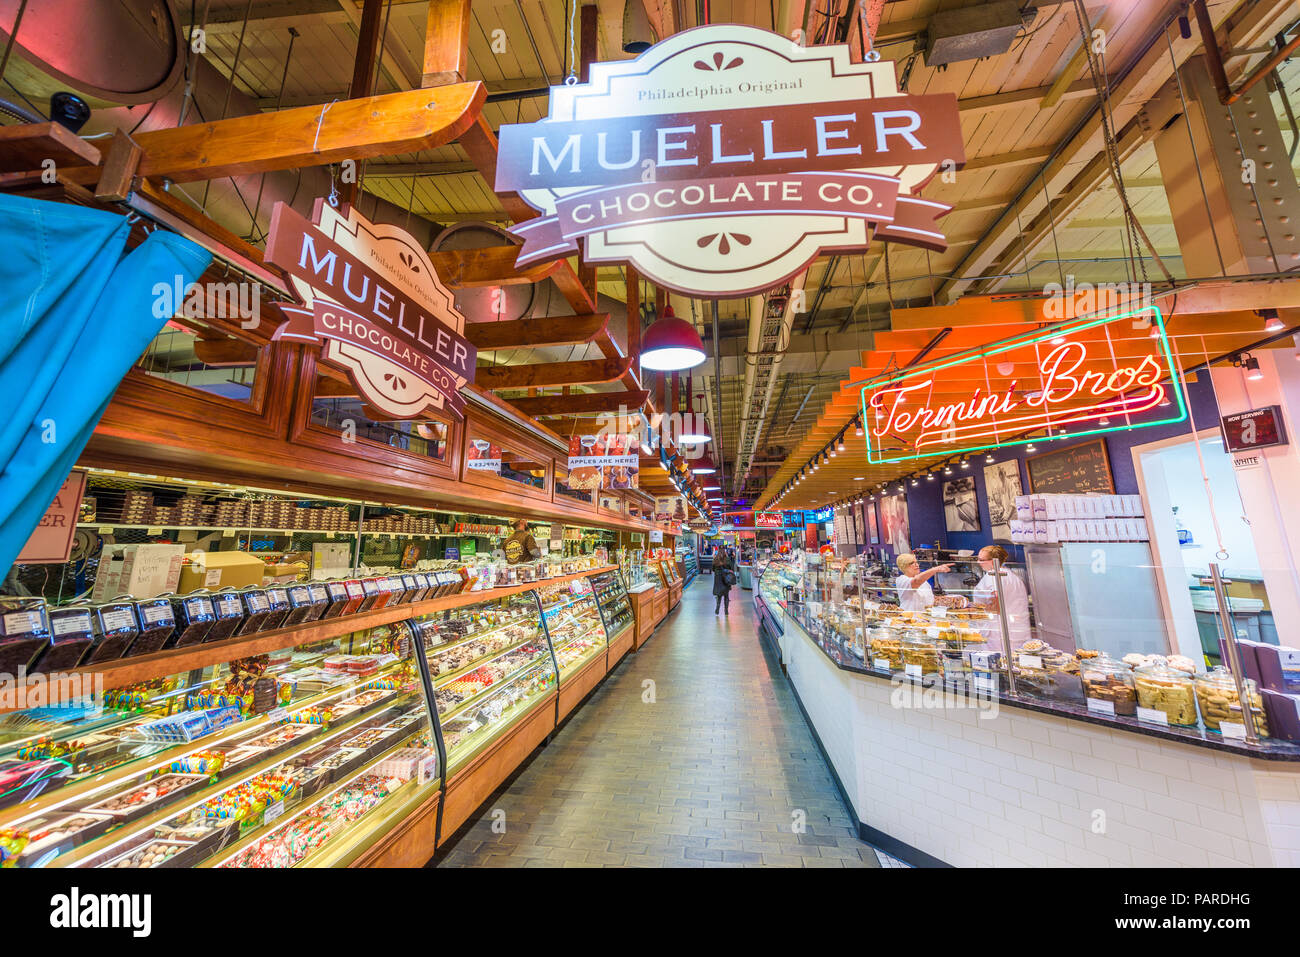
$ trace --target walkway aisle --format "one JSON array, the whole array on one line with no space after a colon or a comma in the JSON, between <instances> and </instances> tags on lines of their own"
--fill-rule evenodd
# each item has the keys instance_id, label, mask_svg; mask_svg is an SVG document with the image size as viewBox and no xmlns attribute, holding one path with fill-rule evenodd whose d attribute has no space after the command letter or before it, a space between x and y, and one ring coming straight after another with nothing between
<instances>
[{"instance_id":1,"label":"walkway aisle","mask_svg":"<svg viewBox=\"0 0 1300 957\"><path fill-rule=\"evenodd\" d=\"M688 588L679 607L640 652L629 656L509 787L493 799L442 861L440 866L704 866L879 867L873 849L857 840L828 770L779 667L758 637L750 592L733 589L730 617L714 616L710 577L705 575ZM504 833L492 833L493 810L504 811ZM806 812L806 830L797 834L795 810ZM654 702L642 702L652 687Z\"/></svg>"}]
</instances>

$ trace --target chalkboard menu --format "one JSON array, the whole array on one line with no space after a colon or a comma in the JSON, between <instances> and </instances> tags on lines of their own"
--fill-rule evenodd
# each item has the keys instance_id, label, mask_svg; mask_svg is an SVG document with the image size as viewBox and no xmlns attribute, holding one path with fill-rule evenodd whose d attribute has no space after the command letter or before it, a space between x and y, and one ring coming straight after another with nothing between
<instances>
[{"instance_id":1,"label":"chalkboard menu","mask_svg":"<svg viewBox=\"0 0 1300 957\"><path fill-rule=\"evenodd\" d=\"M1100 438L1083 444L1055 450L1027 458L1026 462L1031 493L1115 493L1105 440Z\"/></svg>"}]
</instances>

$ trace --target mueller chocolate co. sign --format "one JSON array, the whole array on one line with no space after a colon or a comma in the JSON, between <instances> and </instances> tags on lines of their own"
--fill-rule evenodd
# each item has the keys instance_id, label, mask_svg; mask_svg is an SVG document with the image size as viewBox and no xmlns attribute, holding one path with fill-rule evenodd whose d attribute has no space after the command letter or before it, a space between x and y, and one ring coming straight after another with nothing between
<instances>
[{"instance_id":1,"label":"mueller chocolate co. sign","mask_svg":"<svg viewBox=\"0 0 1300 957\"><path fill-rule=\"evenodd\" d=\"M432 408L463 417L465 403L458 390L474 378L477 350L462 334L465 322L448 290L440 282L422 246L410 234L394 226L370 223L349 206L336 209L317 199L312 223L282 202L273 209L265 260L285 270L305 306L280 306L288 321L278 329L273 338L323 345L325 358L344 367L362 398L394 419L415 418Z\"/></svg>"},{"instance_id":2,"label":"mueller chocolate co. sign","mask_svg":"<svg viewBox=\"0 0 1300 957\"><path fill-rule=\"evenodd\" d=\"M1161 313L1153 307L1134 312L1075 320L1040 328L925 363L876 376L862 384L861 399L868 458L872 463L893 463L942 454L958 454L988 448L1055 440L1181 422L1188 416Z\"/></svg>"},{"instance_id":3,"label":"mueller chocolate co. sign","mask_svg":"<svg viewBox=\"0 0 1300 957\"><path fill-rule=\"evenodd\" d=\"M585 262L627 261L658 284L692 295L722 298L770 289L797 273L823 250L864 248L874 236L942 251L947 242L934 221L951 207L915 195L941 165L954 170L965 162L955 95L900 94L893 62L853 63L846 45L802 47L779 35L743 25L719 25L686 30L654 46L634 60L591 64L590 82L551 88L549 116L537 123L501 126L496 191L516 191L542 215L511 230L524 241L518 265L574 254L581 238Z\"/></svg>"}]
</instances>

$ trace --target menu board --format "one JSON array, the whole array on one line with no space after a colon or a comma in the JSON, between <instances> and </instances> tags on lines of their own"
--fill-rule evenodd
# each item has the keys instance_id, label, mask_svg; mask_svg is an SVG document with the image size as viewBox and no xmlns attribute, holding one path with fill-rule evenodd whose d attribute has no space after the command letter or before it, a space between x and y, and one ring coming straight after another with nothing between
<instances>
[{"instance_id":1,"label":"menu board","mask_svg":"<svg viewBox=\"0 0 1300 957\"><path fill-rule=\"evenodd\" d=\"M1105 440L1099 438L1083 444L1047 452L1027 458L1026 462L1031 493L1106 493L1111 494L1115 492Z\"/></svg>"}]
</instances>

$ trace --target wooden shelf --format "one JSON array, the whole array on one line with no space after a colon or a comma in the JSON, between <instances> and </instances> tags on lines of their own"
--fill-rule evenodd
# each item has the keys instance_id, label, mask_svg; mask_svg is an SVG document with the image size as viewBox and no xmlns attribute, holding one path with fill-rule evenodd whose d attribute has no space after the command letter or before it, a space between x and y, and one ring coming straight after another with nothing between
<instances>
[{"instance_id":1,"label":"wooden shelf","mask_svg":"<svg viewBox=\"0 0 1300 957\"><path fill-rule=\"evenodd\" d=\"M76 696L88 694L101 681L103 689L118 688L138 682L211 666L239 658L271 652L287 647L323 642L352 633L454 608L481 603L529 591L548 583L560 583L608 571L616 566L604 566L550 579L478 591L468 591L414 603L405 603L359 614L309 623L251 635L122 659L61 674L57 679L50 675L28 675L22 688L14 688L14 694L0 697L0 713L23 709L16 706L32 696L32 689L39 686L43 689L43 701L69 700Z\"/></svg>"}]
</instances>

